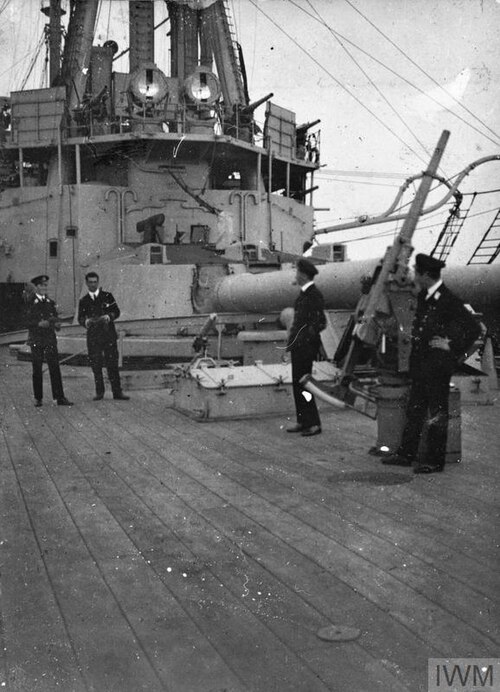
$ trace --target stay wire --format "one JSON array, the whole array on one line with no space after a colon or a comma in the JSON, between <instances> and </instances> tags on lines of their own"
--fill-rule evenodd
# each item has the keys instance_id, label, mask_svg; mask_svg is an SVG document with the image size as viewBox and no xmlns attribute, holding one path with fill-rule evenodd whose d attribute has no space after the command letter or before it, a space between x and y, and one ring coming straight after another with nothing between
<instances>
[{"instance_id":1,"label":"stay wire","mask_svg":"<svg viewBox=\"0 0 500 692\"><path fill-rule=\"evenodd\" d=\"M431 153L424 144L413 131L397 110L381 90L373 81L369 75L339 38L314 6L310 0L306 0L308 4L317 15L321 23L332 35L341 47L362 73L374 89L389 107L394 114L414 138L429 158ZM305 10L293 0L290 0L294 6L305 12ZM417 152L410 148L411 151L419 158ZM307 12L308 16L312 16Z\"/></svg>"},{"instance_id":2,"label":"stay wire","mask_svg":"<svg viewBox=\"0 0 500 692\"><path fill-rule=\"evenodd\" d=\"M20 90L23 90L37 62L41 52L43 46L45 42L45 32L43 31L38 44L35 50L35 53L32 59L27 73L24 78L20 87Z\"/></svg>"},{"instance_id":3,"label":"stay wire","mask_svg":"<svg viewBox=\"0 0 500 692\"><path fill-rule=\"evenodd\" d=\"M452 93L451 93L429 74L415 61L411 58L391 39L367 17L349 0L344 0L353 9L379 33L411 63L439 88L447 94L456 104L460 106L470 115L494 135L499 140L500 136L461 102L454 97Z\"/></svg>"},{"instance_id":4,"label":"stay wire","mask_svg":"<svg viewBox=\"0 0 500 692\"><path fill-rule=\"evenodd\" d=\"M100 16L102 8L102 0L99 0L97 7L97 10L95 22L95 27L97 27L100 19Z\"/></svg>"},{"instance_id":5,"label":"stay wire","mask_svg":"<svg viewBox=\"0 0 500 692\"><path fill-rule=\"evenodd\" d=\"M374 118L399 141L407 148L414 152L405 141L380 118L360 99L343 84L320 62L301 45L261 8L257 5L256 0L249 0L251 4L255 6L262 14L284 34L321 69L342 89L348 94L364 109ZM415 155L422 161L424 161L422 157L417 154Z\"/></svg>"},{"instance_id":6,"label":"stay wire","mask_svg":"<svg viewBox=\"0 0 500 692\"><path fill-rule=\"evenodd\" d=\"M413 89L417 91L436 104L441 108L446 108L442 103L413 83L411 81L359 46L345 36L336 31L331 29L332 32L340 37L344 41L348 43L407 84ZM497 146L499 144L498 140L495 140L466 120L454 111L446 109L453 116ZM270 17L264 13L262 9L258 8L270 21L272 21ZM288 36L279 25L274 22L273 23ZM249 0L253 5L257 7L254 0ZM323 68L327 74L331 74L324 68ZM304 10L303 11L310 16L309 13ZM311 60L315 60L311 55ZM303 49L307 53L308 52Z\"/></svg>"},{"instance_id":7,"label":"stay wire","mask_svg":"<svg viewBox=\"0 0 500 692\"><path fill-rule=\"evenodd\" d=\"M108 14L106 31L106 35L109 40L110 33L111 13L111 9L112 5L110 1L109 3Z\"/></svg>"}]
</instances>

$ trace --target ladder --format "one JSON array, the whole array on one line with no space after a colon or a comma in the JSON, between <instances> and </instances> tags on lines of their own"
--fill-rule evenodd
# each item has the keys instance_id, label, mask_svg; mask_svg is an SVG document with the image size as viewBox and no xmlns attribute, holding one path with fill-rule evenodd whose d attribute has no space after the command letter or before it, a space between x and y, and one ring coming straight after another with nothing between
<instances>
[{"instance_id":1,"label":"ladder","mask_svg":"<svg viewBox=\"0 0 500 692\"><path fill-rule=\"evenodd\" d=\"M432 251L430 254L440 260L446 261L465 222L474 203L477 193L472 193L470 203L465 209L461 209L461 203L465 195L460 197L452 209L447 219Z\"/></svg>"},{"instance_id":2,"label":"ladder","mask_svg":"<svg viewBox=\"0 0 500 692\"><path fill-rule=\"evenodd\" d=\"M499 208L491 224L484 235L468 262L467 265L478 264L491 264L500 253L500 210Z\"/></svg>"},{"instance_id":3,"label":"ladder","mask_svg":"<svg viewBox=\"0 0 500 692\"><path fill-rule=\"evenodd\" d=\"M245 96L243 89L243 71L240 58L240 53L236 36L236 32L232 17L229 0L222 0L221 24L231 53L231 64L235 77L235 81L240 92L240 103L245 104Z\"/></svg>"}]
</instances>

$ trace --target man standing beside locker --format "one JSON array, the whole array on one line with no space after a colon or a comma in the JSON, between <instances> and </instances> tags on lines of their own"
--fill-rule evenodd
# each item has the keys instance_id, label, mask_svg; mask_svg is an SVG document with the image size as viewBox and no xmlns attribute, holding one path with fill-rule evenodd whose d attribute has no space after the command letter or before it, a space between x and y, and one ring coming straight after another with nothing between
<instances>
[{"instance_id":1,"label":"man standing beside locker","mask_svg":"<svg viewBox=\"0 0 500 692\"><path fill-rule=\"evenodd\" d=\"M448 289L441 278L441 270L446 266L441 260L424 254L417 254L415 264L415 285L420 289L412 332L412 346L409 370L411 385L406 414L407 418L400 445L396 453L384 459L382 464L408 467L415 464L414 473L421 474L442 472L445 465L448 429L450 380L457 366L466 358L467 354L481 333L481 326L461 300ZM418 458L420 441L426 419L428 423L427 445L422 458Z\"/></svg>"}]
</instances>

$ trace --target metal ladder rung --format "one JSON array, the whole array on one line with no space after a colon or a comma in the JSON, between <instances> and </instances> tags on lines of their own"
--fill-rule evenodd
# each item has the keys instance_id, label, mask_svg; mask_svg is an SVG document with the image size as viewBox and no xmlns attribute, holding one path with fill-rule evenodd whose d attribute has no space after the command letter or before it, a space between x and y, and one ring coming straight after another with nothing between
<instances>
[{"instance_id":1,"label":"metal ladder rung","mask_svg":"<svg viewBox=\"0 0 500 692\"><path fill-rule=\"evenodd\" d=\"M468 263L469 264L487 264L492 262L497 257L500 252L500 238L497 234L497 230L500 226L500 209L499 209L490 225L477 246Z\"/></svg>"},{"instance_id":2,"label":"metal ladder rung","mask_svg":"<svg viewBox=\"0 0 500 692\"><path fill-rule=\"evenodd\" d=\"M431 255L441 260L447 260L457 238L464 225L470 211L474 203L476 195L474 192L467 208L461 210L460 216L457 215L457 206L451 212L431 253Z\"/></svg>"}]
</instances>

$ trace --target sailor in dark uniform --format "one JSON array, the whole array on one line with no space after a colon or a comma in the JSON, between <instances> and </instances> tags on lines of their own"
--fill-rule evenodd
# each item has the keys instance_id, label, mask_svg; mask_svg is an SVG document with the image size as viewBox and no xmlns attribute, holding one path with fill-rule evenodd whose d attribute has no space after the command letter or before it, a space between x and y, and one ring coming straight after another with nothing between
<instances>
[{"instance_id":1,"label":"sailor in dark uniform","mask_svg":"<svg viewBox=\"0 0 500 692\"><path fill-rule=\"evenodd\" d=\"M120 316L120 311L112 294L99 288L99 276L94 272L90 272L85 276L88 292L79 302L78 317L78 322L87 329L87 343L89 360L94 375L96 395L95 393L94 401L103 400L105 389L102 367L106 366L114 400L129 400L128 396L124 395L122 391L118 363L117 335L114 322Z\"/></svg>"},{"instance_id":2,"label":"sailor in dark uniform","mask_svg":"<svg viewBox=\"0 0 500 692\"><path fill-rule=\"evenodd\" d=\"M53 398L61 405L69 406L73 405L64 395L57 345L56 332L60 327L55 302L47 297L47 285L50 278L46 275L40 275L32 278L30 290L25 292L27 308L28 341L32 355L32 376L35 406L40 407L43 401L43 362L45 357L49 370Z\"/></svg>"},{"instance_id":3,"label":"sailor in dark uniform","mask_svg":"<svg viewBox=\"0 0 500 692\"><path fill-rule=\"evenodd\" d=\"M309 393L305 391L300 383L300 379L307 374L311 374L313 362L317 357L321 345L320 332L326 327L326 319L324 313L324 302L322 294L315 285L313 279L318 272L313 263L306 259L299 259L296 265L296 281L301 290L294 306L294 318L287 344L287 349L291 354L293 390L296 409L297 423L287 429L288 433L299 432L304 436L309 436L321 433L321 424L315 400Z\"/></svg>"},{"instance_id":4,"label":"sailor in dark uniform","mask_svg":"<svg viewBox=\"0 0 500 692\"><path fill-rule=\"evenodd\" d=\"M449 388L452 374L481 333L480 325L460 299L445 286L440 276L441 270L445 266L442 261L424 254L417 254L415 266L415 283L420 290L412 333L412 348L410 359L411 388L407 408L407 421L397 453L382 460L383 464L409 466L416 462L420 440L425 420L428 416L427 447L424 458L414 469L414 473L431 473L443 471L445 463L447 437Z\"/></svg>"}]
</instances>

